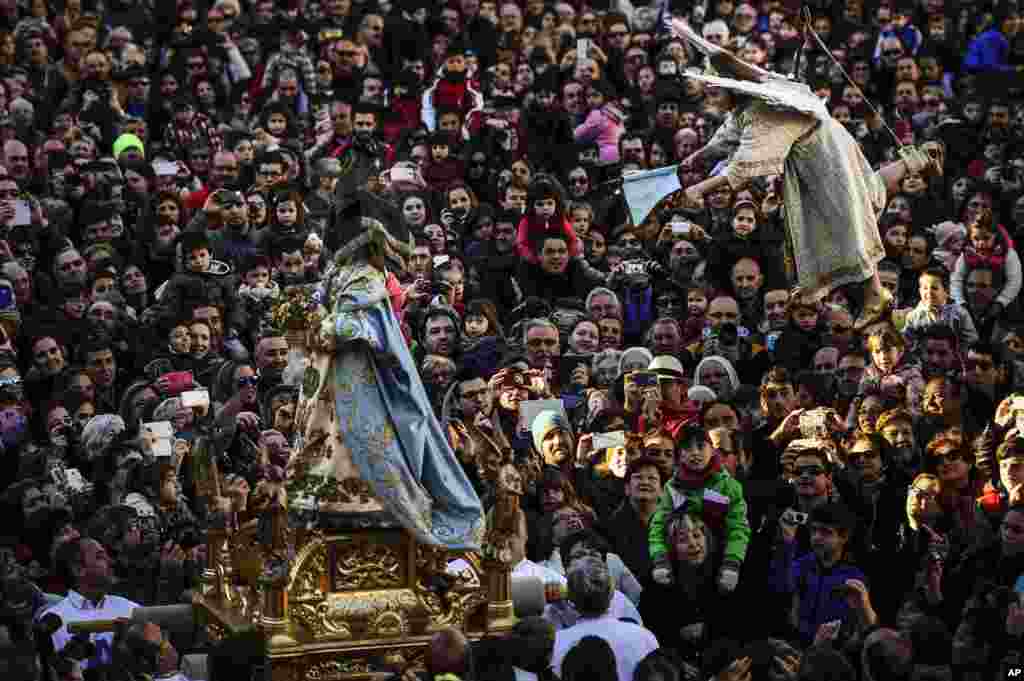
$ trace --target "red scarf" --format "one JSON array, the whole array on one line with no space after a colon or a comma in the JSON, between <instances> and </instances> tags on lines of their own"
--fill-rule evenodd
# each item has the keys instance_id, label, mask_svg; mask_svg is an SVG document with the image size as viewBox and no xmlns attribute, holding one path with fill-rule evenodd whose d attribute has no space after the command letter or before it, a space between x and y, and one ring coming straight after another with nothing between
<instances>
[{"instance_id":1,"label":"red scarf","mask_svg":"<svg viewBox=\"0 0 1024 681\"><path fill-rule=\"evenodd\" d=\"M688 490L694 490L703 488L711 477L720 471L722 467L721 455L716 453L713 456L707 468L701 472L695 472L682 465L676 470L674 477L674 481L677 487Z\"/></svg>"}]
</instances>

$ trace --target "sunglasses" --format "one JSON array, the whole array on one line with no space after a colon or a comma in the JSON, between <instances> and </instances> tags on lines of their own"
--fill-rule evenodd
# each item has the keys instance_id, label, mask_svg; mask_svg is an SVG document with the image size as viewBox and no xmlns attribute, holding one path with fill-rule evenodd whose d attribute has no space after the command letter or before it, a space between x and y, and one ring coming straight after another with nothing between
<instances>
[{"instance_id":1,"label":"sunglasses","mask_svg":"<svg viewBox=\"0 0 1024 681\"><path fill-rule=\"evenodd\" d=\"M253 375L255 376L240 377L238 380L238 387L256 387L259 383L260 377Z\"/></svg>"},{"instance_id":2,"label":"sunglasses","mask_svg":"<svg viewBox=\"0 0 1024 681\"><path fill-rule=\"evenodd\" d=\"M957 463L967 460L963 453L954 451L935 455L934 460L935 458L936 463Z\"/></svg>"}]
</instances>

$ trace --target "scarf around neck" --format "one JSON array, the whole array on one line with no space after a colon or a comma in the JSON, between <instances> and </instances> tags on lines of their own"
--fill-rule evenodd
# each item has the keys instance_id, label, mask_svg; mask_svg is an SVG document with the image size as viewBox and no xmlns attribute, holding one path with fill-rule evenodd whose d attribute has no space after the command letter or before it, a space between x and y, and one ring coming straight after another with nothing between
<instances>
[{"instance_id":1,"label":"scarf around neck","mask_svg":"<svg viewBox=\"0 0 1024 681\"><path fill-rule=\"evenodd\" d=\"M676 471L674 479L677 486L683 489L692 490L704 487L710 478L721 470L722 466L721 455L716 453L705 470L698 472L692 471L683 465Z\"/></svg>"}]
</instances>

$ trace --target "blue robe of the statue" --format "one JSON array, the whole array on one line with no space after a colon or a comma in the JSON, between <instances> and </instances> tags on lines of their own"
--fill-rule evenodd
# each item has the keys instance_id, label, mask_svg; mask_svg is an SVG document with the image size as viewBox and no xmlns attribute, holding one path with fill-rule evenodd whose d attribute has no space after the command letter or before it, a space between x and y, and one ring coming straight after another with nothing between
<instances>
[{"instance_id":1,"label":"blue robe of the statue","mask_svg":"<svg viewBox=\"0 0 1024 681\"><path fill-rule=\"evenodd\" d=\"M380 504L422 542L443 544L453 549L479 549L484 530L482 504L449 444L444 431L433 412L389 298L385 274L367 264L355 263L331 268L324 280L321 296L330 314L324 322L334 333L337 349L333 364L334 396L339 436L364 480L368 481Z\"/></svg>"}]
</instances>

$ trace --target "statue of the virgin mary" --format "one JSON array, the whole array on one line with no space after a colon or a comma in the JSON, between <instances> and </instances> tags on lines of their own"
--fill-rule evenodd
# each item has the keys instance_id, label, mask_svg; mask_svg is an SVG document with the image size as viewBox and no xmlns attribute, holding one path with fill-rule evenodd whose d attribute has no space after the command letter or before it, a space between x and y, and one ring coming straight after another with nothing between
<instances>
[{"instance_id":1,"label":"statue of the virgin mary","mask_svg":"<svg viewBox=\"0 0 1024 681\"><path fill-rule=\"evenodd\" d=\"M314 513L325 523L352 526L404 526L421 542L445 545L453 549L479 549L484 527L481 503L434 414L411 355L399 319L402 303L401 289L394 273L404 268L413 246L393 236L381 221L360 215L353 226L357 227L336 253L314 298L321 306L322 322L311 333L297 414L298 447L286 471L290 510Z\"/></svg>"}]
</instances>

